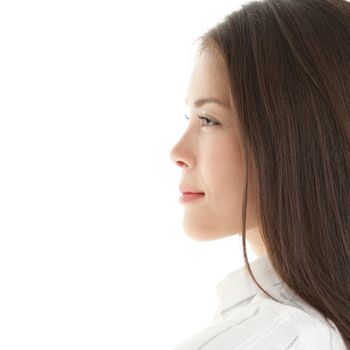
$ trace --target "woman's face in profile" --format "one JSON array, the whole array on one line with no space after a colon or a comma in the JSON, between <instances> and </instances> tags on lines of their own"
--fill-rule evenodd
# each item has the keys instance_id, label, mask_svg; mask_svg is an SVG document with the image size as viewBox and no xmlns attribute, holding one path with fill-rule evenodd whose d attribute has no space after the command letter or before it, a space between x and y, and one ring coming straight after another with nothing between
<instances>
[{"instance_id":1,"label":"woman's face in profile","mask_svg":"<svg viewBox=\"0 0 350 350\"><path fill-rule=\"evenodd\" d=\"M181 185L186 188L195 189L206 194L200 198L190 202L182 203L184 210L183 228L186 233L195 240L214 240L241 232L242 224L241 220L244 179L242 157L237 127L235 123L235 116L229 101L225 79L220 78L222 70L207 54L202 54L196 62L189 83L186 100L189 120L187 128L170 153L171 158L182 170ZM255 214L254 189L249 182L247 222L247 230L257 225ZM227 104L227 107L214 103L205 103L200 106L196 105L196 101L209 98L214 98ZM198 118L199 113L211 120L202 120Z\"/></svg>"}]
</instances>

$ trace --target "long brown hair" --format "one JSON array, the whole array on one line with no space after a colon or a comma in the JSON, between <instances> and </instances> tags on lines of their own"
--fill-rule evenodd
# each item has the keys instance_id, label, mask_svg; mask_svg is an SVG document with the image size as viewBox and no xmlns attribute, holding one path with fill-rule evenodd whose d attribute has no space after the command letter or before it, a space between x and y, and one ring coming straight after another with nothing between
<instances>
[{"instance_id":1,"label":"long brown hair","mask_svg":"<svg viewBox=\"0 0 350 350\"><path fill-rule=\"evenodd\" d=\"M198 38L200 42L198 53L209 52L223 64L223 69L228 73L230 94L241 137L242 150L245 161L245 189L242 208L242 237L245 265L258 287L273 299L257 282L249 265L246 250L246 225L248 169L257 185L257 200L260 232L273 267L288 286L307 302L317 309L331 326L330 320L336 325L346 344L350 345L350 2L343 0L258 0L244 4Z\"/></svg>"}]
</instances>

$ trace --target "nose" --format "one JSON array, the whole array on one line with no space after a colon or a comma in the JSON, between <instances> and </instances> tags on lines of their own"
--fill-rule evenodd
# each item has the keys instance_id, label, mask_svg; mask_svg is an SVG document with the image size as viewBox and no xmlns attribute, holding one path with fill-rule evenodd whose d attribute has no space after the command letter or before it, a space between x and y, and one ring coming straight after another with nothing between
<instances>
[{"instance_id":1,"label":"nose","mask_svg":"<svg viewBox=\"0 0 350 350\"><path fill-rule=\"evenodd\" d=\"M182 168L187 165L186 164L184 161L180 160L177 152L177 148L178 144L176 144L171 150L169 155L170 155L171 160L178 166L181 168Z\"/></svg>"},{"instance_id":2,"label":"nose","mask_svg":"<svg viewBox=\"0 0 350 350\"><path fill-rule=\"evenodd\" d=\"M176 153L178 144L177 142L171 149L169 154L170 156L171 162L172 160L175 164L177 160L176 156L177 157L175 153Z\"/></svg>"},{"instance_id":3,"label":"nose","mask_svg":"<svg viewBox=\"0 0 350 350\"><path fill-rule=\"evenodd\" d=\"M175 164L179 166L180 168L184 168L182 167L187 166L185 162L181 161L176 161Z\"/></svg>"}]
</instances>

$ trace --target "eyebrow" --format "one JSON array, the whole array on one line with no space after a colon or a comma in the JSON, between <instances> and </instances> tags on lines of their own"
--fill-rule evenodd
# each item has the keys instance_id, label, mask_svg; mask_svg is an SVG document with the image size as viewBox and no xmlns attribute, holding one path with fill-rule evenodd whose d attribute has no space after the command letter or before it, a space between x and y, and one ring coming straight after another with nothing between
<instances>
[{"instance_id":1,"label":"eyebrow","mask_svg":"<svg viewBox=\"0 0 350 350\"><path fill-rule=\"evenodd\" d=\"M194 106L197 108L199 108L203 106L205 104L210 103L214 103L219 105L225 108L229 108L229 105L226 103L218 99L211 97L207 98L202 98L198 99L194 102ZM188 104L187 98L185 101L186 105Z\"/></svg>"}]
</instances>

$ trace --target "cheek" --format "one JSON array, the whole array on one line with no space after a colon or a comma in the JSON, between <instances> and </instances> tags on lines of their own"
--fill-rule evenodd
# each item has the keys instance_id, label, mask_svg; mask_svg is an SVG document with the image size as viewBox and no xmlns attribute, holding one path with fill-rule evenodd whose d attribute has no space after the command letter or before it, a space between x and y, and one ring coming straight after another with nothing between
<instances>
[{"instance_id":1,"label":"cheek","mask_svg":"<svg viewBox=\"0 0 350 350\"><path fill-rule=\"evenodd\" d=\"M226 142L217 143L215 147L212 148L213 151L207 157L208 164L207 165L210 170L210 180L214 193L219 192L221 198L235 196L242 191L243 185L243 175L242 158L238 144L232 144L232 138Z\"/></svg>"}]
</instances>

